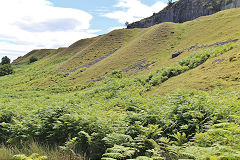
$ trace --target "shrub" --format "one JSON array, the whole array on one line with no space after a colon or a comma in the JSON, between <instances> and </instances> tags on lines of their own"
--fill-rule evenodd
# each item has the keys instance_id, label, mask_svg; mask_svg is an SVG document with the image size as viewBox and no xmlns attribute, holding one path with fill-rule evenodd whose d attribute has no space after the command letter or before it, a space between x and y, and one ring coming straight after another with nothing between
<instances>
[{"instance_id":1,"label":"shrub","mask_svg":"<svg viewBox=\"0 0 240 160\"><path fill-rule=\"evenodd\" d=\"M33 56L29 59L29 63L32 63L38 61L38 58L34 56Z\"/></svg>"},{"instance_id":2,"label":"shrub","mask_svg":"<svg viewBox=\"0 0 240 160\"><path fill-rule=\"evenodd\" d=\"M122 71L113 71L110 75L110 77L115 78L122 78Z\"/></svg>"},{"instance_id":3,"label":"shrub","mask_svg":"<svg viewBox=\"0 0 240 160\"><path fill-rule=\"evenodd\" d=\"M0 76L3 76L8 75L14 73L14 71L11 65L9 64L3 64L5 65L1 65L0 68Z\"/></svg>"}]
</instances>

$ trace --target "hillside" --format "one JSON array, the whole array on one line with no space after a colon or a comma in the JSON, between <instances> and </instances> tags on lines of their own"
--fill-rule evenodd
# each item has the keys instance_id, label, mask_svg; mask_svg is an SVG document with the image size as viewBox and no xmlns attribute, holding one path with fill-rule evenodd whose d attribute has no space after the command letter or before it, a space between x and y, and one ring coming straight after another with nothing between
<instances>
[{"instance_id":1,"label":"hillside","mask_svg":"<svg viewBox=\"0 0 240 160\"><path fill-rule=\"evenodd\" d=\"M0 77L0 148L0 160L24 159L75 160L89 159L98 160L177 160L185 159L212 160L240 159L240 118L239 114L240 108L240 29L239 25L240 9L231 9L183 23L161 23L148 28L139 28L115 30L107 34L80 40L66 48L34 50L19 58L12 65L16 73ZM37 57L38 61L29 64L29 58L33 56ZM172 59L174 53L179 55Z\"/></svg>"},{"instance_id":2,"label":"hillside","mask_svg":"<svg viewBox=\"0 0 240 160\"><path fill-rule=\"evenodd\" d=\"M239 9L233 9L225 11L206 17L202 17L190 22L181 24L169 23L165 23L153 26L153 27L142 29L129 29L116 30L104 35L89 39L80 40L69 47L65 49L58 50L49 55L48 50L41 50L42 53L36 52L31 52L22 58L22 62L28 61L28 58L37 54L38 57L43 56L43 53L48 56L42 59L34 65L27 65L28 70L35 71L40 71L46 69L45 74L58 72L67 73L72 70L76 71L70 74L72 75L60 80L64 83L79 84L83 85L92 80L99 80L115 70L123 70L125 76L129 77L130 76L147 75L151 72L155 71L163 66L178 60L188 55L188 51L175 59L171 59L171 55L176 51L180 51L195 45L200 46L239 38L239 32L238 21L240 16ZM35 77L31 81L26 81L21 84L28 88L35 81L38 87L47 87L56 84L54 81L47 79L41 80L42 76L37 77L29 75L31 77ZM115 50L117 51L98 62L93 65L88 65ZM75 70L82 66L89 66L78 70ZM207 83L206 88L212 85ZM149 67L140 67L146 65Z\"/></svg>"}]
</instances>

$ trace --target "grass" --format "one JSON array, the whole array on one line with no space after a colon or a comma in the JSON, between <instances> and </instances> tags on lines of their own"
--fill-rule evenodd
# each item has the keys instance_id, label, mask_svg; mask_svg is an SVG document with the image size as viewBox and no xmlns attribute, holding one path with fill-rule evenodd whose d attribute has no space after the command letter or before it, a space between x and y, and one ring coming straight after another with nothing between
<instances>
[{"instance_id":1,"label":"grass","mask_svg":"<svg viewBox=\"0 0 240 160\"><path fill-rule=\"evenodd\" d=\"M8 160L12 159L13 155L11 150L7 148L2 146L1 148L0 146L0 160Z\"/></svg>"},{"instance_id":2,"label":"grass","mask_svg":"<svg viewBox=\"0 0 240 160\"><path fill-rule=\"evenodd\" d=\"M38 154L40 157L43 156L47 157L47 160L62 160L71 159L70 155L65 153L58 147L57 146L49 148L51 147L48 146L39 144L39 143L33 141L29 143L21 146L19 150L19 147L13 147L15 146L9 147L9 146L7 147L3 145L0 148L0 160L13 160L15 155L23 155L23 152L26 157L29 157L34 154ZM76 156L76 160L83 160L86 158L82 157L78 156L77 158ZM35 159L33 160L37 160L39 159Z\"/></svg>"}]
</instances>

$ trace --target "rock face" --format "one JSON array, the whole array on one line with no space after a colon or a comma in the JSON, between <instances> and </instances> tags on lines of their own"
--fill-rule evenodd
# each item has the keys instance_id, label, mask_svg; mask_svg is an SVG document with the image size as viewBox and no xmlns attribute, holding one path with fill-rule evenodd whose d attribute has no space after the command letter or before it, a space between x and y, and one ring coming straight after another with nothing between
<instances>
[{"instance_id":1,"label":"rock face","mask_svg":"<svg viewBox=\"0 0 240 160\"><path fill-rule=\"evenodd\" d=\"M171 4L170 4L165 8L161 11L157 13L155 13L150 17L141 20L128 25L127 27L128 29L135 28L146 28L154 25L157 24L165 22L170 22L181 23L195 19L201 16L203 16L210 15L222 10L240 7L240 0L180 0L176 2Z\"/></svg>"}]
</instances>

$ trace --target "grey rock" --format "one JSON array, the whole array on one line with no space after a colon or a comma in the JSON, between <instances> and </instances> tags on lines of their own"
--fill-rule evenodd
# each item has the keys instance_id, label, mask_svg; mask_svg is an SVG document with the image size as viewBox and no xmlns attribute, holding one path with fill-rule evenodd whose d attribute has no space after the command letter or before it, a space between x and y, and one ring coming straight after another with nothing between
<instances>
[{"instance_id":1,"label":"grey rock","mask_svg":"<svg viewBox=\"0 0 240 160\"><path fill-rule=\"evenodd\" d=\"M155 63L156 63L156 61L150 62L152 63L144 64L148 61L147 60L143 60L139 62L137 62L137 63L130 66L121 70L124 72L127 72L134 69L141 70L143 70L147 68Z\"/></svg>"},{"instance_id":2,"label":"grey rock","mask_svg":"<svg viewBox=\"0 0 240 160\"><path fill-rule=\"evenodd\" d=\"M230 1L222 0L180 0L176 2L171 4L170 4L165 8L161 11L157 13L155 13L150 17L141 20L137 22L132 23L127 26L128 29L137 28L146 28L154 25L157 24L165 22L169 22L182 23L188 21L193 20L201 16L204 16L213 14L219 11L232 8L236 8L240 7L240 0L228 0Z\"/></svg>"},{"instance_id":3,"label":"grey rock","mask_svg":"<svg viewBox=\"0 0 240 160\"><path fill-rule=\"evenodd\" d=\"M117 49L113 51L107 54L106 54L98 59L95 60L90 62L87 64L81 66L77 68L73 69L69 71L70 73L75 72L80 69L83 68L88 68L97 63L108 57L117 51L119 49Z\"/></svg>"},{"instance_id":4,"label":"grey rock","mask_svg":"<svg viewBox=\"0 0 240 160\"><path fill-rule=\"evenodd\" d=\"M188 48L181 51L176 51L172 54L172 58L174 58L178 56L184 52L187 51L194 49L199 49L203 48L216 46L223 45L230 43L237 42L238 40L239 39L235 39L233 40L229 40L222 42L217 42L213 44L208 45L196 46L192 46Z\"/></svg>"},{"instance_id":5,"label":"grey rock","mask_svg":"<svg viewBox=\"0 0 240 160\"><path fill-rule=\"evenodd\" d=\"M225 60L225 58L221 58L223 59L218 59L213 62L214 66L215 65Z\"/></svg>"},{"instance_id":6,"label":"grey rock","mask_svg":"<svg viewBox=\"0 0 240 160\"><path fill-rule=\"evenodd\" d=\"M174 58L180 55L182 52L176 51L172 54L172 58Z\"/></svg>"}]
</instances>

